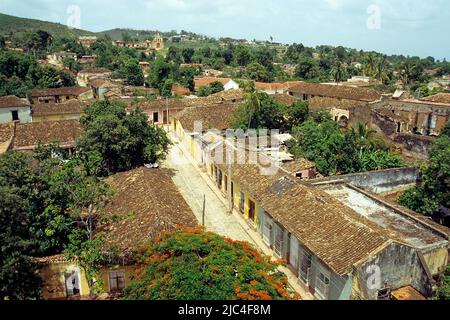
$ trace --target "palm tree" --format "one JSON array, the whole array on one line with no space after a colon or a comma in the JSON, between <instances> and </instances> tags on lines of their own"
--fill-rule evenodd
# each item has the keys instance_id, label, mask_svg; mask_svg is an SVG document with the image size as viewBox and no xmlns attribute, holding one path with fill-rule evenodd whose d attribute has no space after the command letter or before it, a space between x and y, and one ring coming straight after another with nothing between
<instances>
[{"instance_id":1,"label":"palm tree","mask_svg":"<svg viewBox=\"0 0 450 320\"><path fill-rule=\"evenodd\" d=\"M248 125L247 129L250 130L252 120L254 115L260 110L261 106L261 102L259 98L259 95L255 87L255 86L254 82L250 81L244 84L244 99L245 103L244 104L245 108L249 115L248 124Z\"/></svg>"},{"instance_id":2,"label":"palm tree","mask_svg":"<svg viewBox=\"0 0 450 320\"><path fill-rule=\"evenodd\" d=\"M376 64L375 73L374 75L376 79L380 81L381 83L385 83L385 81L389 80L389 75L388 77L387 69L388 65L387 64L387 60L385 56L379 58Z\"/></svg>"},{"instance_id":3,"label":"palm tree","mask_svg":"<svg viewBox=\"0 0 450 320\"><path fill-rule=\"evenodd\" d=\"M340 61L337 61L333 67L331 71L331 76L332 74L333 80L337 83L338 83L345 80L346 75L346 71L343 65Z\"/></svg>"},{"instance_id":4,"label":"palm tree","mask_svg":"<svg viewBox=\"0 0 450 320\"><path fill-rule=\"evenodd\" d=\"M356 130L353 128L351 128L351 134L358 140L358 144L361 149L382 149L386 148L386 144L384 140L378 135L376 130L372 129L367 123L365 124L359 123Z\"/></svg>"},{"instance_id":5,"label":"palm tree","mask_svg":"<svg viewBox=\"0 0 450 320\"><path fill-rule=\"evenodd\" d=\"M374 54L368 54L365 59L366 60L363 67L363 71L365 76L370 76L368 77L374 78L376 73L377 66L377 62L376 55Z\"/></svg>"}]
</instances>

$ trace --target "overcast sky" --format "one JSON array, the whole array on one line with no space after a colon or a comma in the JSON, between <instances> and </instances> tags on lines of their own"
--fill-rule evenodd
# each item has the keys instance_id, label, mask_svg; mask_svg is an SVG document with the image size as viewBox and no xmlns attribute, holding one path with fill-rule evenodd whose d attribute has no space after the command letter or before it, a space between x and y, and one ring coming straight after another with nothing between
<instances>
[{"instance_id":1,"label":"overcast sky","mask_svg":"<svg viewBox=\"0 0 450 320\"><path fill-rule=\"evenodd\" d=\"M418 55L423 57L432 56L437 59L450 58L450 0L444 0L206 0L41 0L0 0L0 12L7 14L56 22L65 24L73 20L73 4L79 7L81 28L92 31L102 31L119 27L167 31L182 29L215 37L227 36L240 38L267 40L273 35L274 41L286 43L300 42L310 46L323 44L340 45L353 48L378 51L391 54Z\"/></svg>"}]
</instances>

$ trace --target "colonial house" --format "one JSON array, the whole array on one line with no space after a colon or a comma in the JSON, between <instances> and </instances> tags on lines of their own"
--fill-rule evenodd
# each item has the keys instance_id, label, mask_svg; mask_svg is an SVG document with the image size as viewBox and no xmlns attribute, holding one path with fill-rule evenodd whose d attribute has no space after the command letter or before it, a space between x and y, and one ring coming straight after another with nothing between
<instances>
[{"instance_id":1,"label":"colonial house","mask_svg":"<svg viewBox=\"0 0 450 320\"><path fill-rule=\"evenodd\" d=\"M29 102L25 99L21 99L15 96L4 96L0 98L0 123L17 121L21 123L26 123L31 121L31 110Z\"/></svg>"},{"instance_id":2,"label":"colonial house","mask_svg":"<svg viewBox=\"0 0 450 320\"><path fill-rule=\"evenodd\" d=\"M186 106L181 99L159 99L155 100L148 100L140 102L135 106L127 108L129 112L133 110L137 107L143 112L147 114L149 121L156 125L163 125L170 124L173 118L179 111L183 110Z\"/></svg>"},{"instance_id":3,"label":"colonial house","mask_svg":"<svg viewBox=\"0 0 450 320\"><path fill-rule=\"evenodd\" d=\"M311 111L325 110L329 112L334 120L342 127L346 128L350 126L355 127L360 123L364 124L366 123L370 123L371 119L371 111L373 104L368 102L349 99L322 97L316 96L309 99L308 104Z\"/></svg>"},{"instance_id":4,"label":"colonial house","mask_svg":"<svg viewBox=\"0 0 450 320\"><path fill-rule=\"evenodd\" d=\"M106 78L96 78L89 81L89 87L92 91L93 95L94 98L100 100L105 100L105 94L112 92L116 93L117 95L121 95L121 85L117 84Z\"/></svg>"},{"instance_id":5,"label":"colonial house","mask_svg":"<svg viewBox=\"0 0 450 320\"><path fill-rule=\"evenodd\" d=\"M29 98L32 104L43 103L62 103L69 100L86 100L93 99L93 94L91 88L75 87L63 87L60 88L36 89L32 90Z\"/></svg>"},{"instance_id":6,"label":"colonial house","mask_svg":"<svg viewBox=\"0 0 450 320\"><path fill-rule=\"evenodd\" d=\"M303 82L298 85L294 87L289 89L289 94L301 100L309 100L314 97L331 98L353 100L368 103L381 100L381 95L372 89L345 85L335 85L327 84L309 83Z\"/></svg>"},{"instance_id":7,"label":"colonial house","mask_svg":"<svg viewBox=\"0 0 450 320\"><path fill-rule=\"evenodd\" d=\"M198 78L194 79L195 85L195 91L199 92L200 88L208 86L213 83L216 82L220 82L224 87L224 91L232 90L236 90L240 88L239 84L230 78L226 78L206 77L201 77L203 78Z\"/></svg>"},{"instance_id":8,"label":"colonial house","mask_svg":"<svg viewBox=\"0 0 450 320\"><path fill-rule=\"evenodd\" d=\"M50 63L52 63L62 65L65 58L69 58L75 60L77 60L77 54L72 52L61 51L59 52L55 52L47 57Z\"/></svg>"},{"instance_id":9,"label":"colonial house","mask_svg":"<svg viewBox=\"0 0 450 320\"><path fill-rule=\"evenodd\" d=\"M95 36L79 36L77 40L78 43L85 47L91 47L96 41L97 43L97 37Z\"/></svg>"},{"instance_id":10,"label":"colonial house","mask_svg":"<svg viewBox=\"0 0 450 320\"><path fill-rule=\"evenodd\" d=\"M114 194L100 213L100 223L98 231L104 234L104 244L102 248L109 257L101 270L101 278L104 291L112 296L118 294L129 284L134 267L131 259L132 253L137 247L153 240L159 236L165 231L171 231L181 227L190 228L199 226L196 217L172 181L172 173L165 169L150 169L140 168L128 172L120 173L108 178L106 182L114 190ZM79 267L75 261L68 261L61 256L40 259L40 274L43 281L43 299L83 299L89 295L89 289L83 269Z\"/></svg>"},{"instance_id":11,"label":"colonial house","mask_svg":"<svg viewBox=\"0 0 450 320\"><path fill-rule=\"evenodd\" d=\"M79 71L77 75L77 81L79 85L83 87L87 87L89 83L90 80L95 79L107 79L111 76L111 71L109 69L103 68L90 68Z\"/></svg>"},{"instance_id":12,"label":"colonial house","mask_svg":"<svg viewBox=\"0 0 450 320\"><path fill-rule=\"evenodd\" d=\"M388 136L397 133L402 133L406 130L409 130L409 133L425 136L439 136L450 117L450 102L445 94L441 94L420 100L411 99L405 100L395 100L391 99L382 101L373 105L373 121L377 128ZM375 117L380 113L390 113L392 118L401 118L403 121L394 121L396 125L396 132L386 131L385 123L378 121Z\"/></svg>"},{"instance_id":13,"label":"colonial house","mask_svg":"<svg viewBox=\"0 0 450 320\"><path fill-rule=\"evenodd\" d=\"M173 119L171 128L176 134L180 141L198 163L204 164L206 159L204 150L199 142L203 134L212 129L222 132L229 128L234 115L238 108L238 104L234 103L219 103L210 105L186 108L182 111L176 114Z\"/></svg>"},{"instance_id":14,"label":"colonial house","mask_svg":"<svg viewBox=\"0 0 450 320\"><path fill-rule=\"evenodd\" d=\"M50 121L73 120L79 120L84 113L84 108L96 100L87 100L83 101L75 100L70 100L63 103L38 103L33 105L32 110L32 121L35 122Z\"/></svg>"},{"instance_id":15,"label":"colonial house","mask_svg":"<svg viewBox=\"0 0 450 320\"><path fill-rule=\"evenodd\" d=\"M148 50L159 50L164 49L164 42L163 38L161 34L157 34L154 38L153 40L137 41L126 41L120 40L114 41L111 43L115 46L125 48L132 48Z\"/></svg>"},{"instance_id":16,"label":"colonial house","mask_svg":"<svg viewBox=\"0 0 450 320\"><path fill-rule=\"evenodd\" d=\"M255 82L255 88L260 91L264 92L270 95L279 94L283 94L287 93L290 89L302 83L301 81L294 81L290 82L278 83L273 83Z\"/></svg>"},{"instance_id":17,"label":"colonial house","mask_svg":"<svg viewBox=\"0 0 450 320\"><path fill-rule=\"evenodd\" d=\"M321 188L303 183L282 169L273 171L269 175L265 170L267 163L263 161L256 164L245 162L237 162L230 165L220 160L215 150L223 150L222 145L211 149L207 172L218 187L230 200L236 214L241 214L248 222L250 227L257 231L266 245L273 250L274 256L286 260L291 271L297 275L299 283L318 299L345 300L354 299L375 300L386 299L392 294L397 296L399 291L417 292L422 298L431 296L434 285L434 279L445 270L448 262L449 229L445 228L425 219L417 219L414 215L370 197L362 190L357 192L361 200L354 201L355 195L350 194L354 187L345 185L345 194L339 185L329 184ZM236 148L231 146L233 160L240 156Z\"/></svg>"}]
</instances>

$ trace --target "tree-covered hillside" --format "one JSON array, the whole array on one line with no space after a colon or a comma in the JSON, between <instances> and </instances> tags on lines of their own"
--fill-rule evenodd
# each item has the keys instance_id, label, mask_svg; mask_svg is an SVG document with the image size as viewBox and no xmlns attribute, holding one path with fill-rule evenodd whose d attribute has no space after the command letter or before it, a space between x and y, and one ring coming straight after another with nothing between
<instances>
[{"instance_id":1,"label":"tree-covered hillside","mask_svg":"<svg viewBox=\"0 0 450 320\"><path fill-rule=\"evenodd\" d=\"M77 37L81 35L94 35L93 32L75 29L72 29L63 24L48 22L37 20L17 17L4 14L0 13L0 35L7 36L14 35L14 37L19 38L27 33L27 32L41 30L45 31L51 34L54 38L73 37Z\"/></svg>"}]
</instances>

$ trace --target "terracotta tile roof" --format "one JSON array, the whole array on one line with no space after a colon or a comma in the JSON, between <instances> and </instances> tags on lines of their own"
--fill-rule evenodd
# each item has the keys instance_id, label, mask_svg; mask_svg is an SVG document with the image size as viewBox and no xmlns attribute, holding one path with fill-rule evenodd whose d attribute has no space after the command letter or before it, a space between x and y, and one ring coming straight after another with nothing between
<instances>
[{"instance_id":1,"label":"terracotta tile roof","mask_svg":"<svg viewBox=\"0 0 450 320\"><path fill-rule=\"evenodd\" d=\"M0 144L8 141L12 138L14 130L14 123L10 122L6 123L0 123Z\"/></svg>"},{"instance_id":2,"label":"terracotta tile roof","mask_svg":"<svg viewBox=\"0 0 450 320\"><path fill-rule=\"evenodd\" d=\"M403 300L408 301L418 301L427 300L424 296L411 286L407 286L391 292L391 295L394 300L398 300L399 301Z\"/></svg>"},{"instance_id":3,"label":"terracotta tile roof","mask_svg":"<svg viewBox=\"0 0 450 320\"><path fill-rule=\"evenodd\" d=\"M32 106L32 115L35 116L61 115L62 114L82 114L85 107L90 104L94 102L94 100L88 101L70 100L63 103L37 103Z\"/></svg>"},{"instance_id":4,"label":"terracotta tile roof","mask_svg":"<svg viewBox=\"0 0 450 320\"><path fill-rule=\"evenodd\" d=\"M195 84L195 89L196 91L203 87L210 85L212 83L217 81L223 84L224 85L226 84L231 80L233 79L229 78L225 78L207 77L201 77L203 78L198 78L194 80Z\"/></svg>"},{"instance_id":5,"label":"terracotta tile roof","mask_svg":"<svg viewBox=\"0 0 450 320\"><path fill-rule=\"evenodd\" d=\"M191 94L191 91L187 88L183 86L178 84L174 84L171 89L173 94L181 96L187 96Z\"/></svg>"},{"instance_id":6,"label":"terracotta tile roof","mask_svg":"<svg viewBox=\"0 0 450 320\"><path fill-rule=\"evenodd\" d=\"M424 98L420 99L423 101L427 101L431 102L440 103L450 104L450 93L438 93L438 94Z\"/></svg>"},{"instance_id":7,"label":"terracotta tile roof","mask_svg":"<svg viewBox=\"0 0 450 320\"><path fill-rule=\"evenodd\" d=\"M201 122L204 132L210 129L225 130L230 128L232 119L238 108L238 104L222 103L220 104L198 107L187 108L177 114L175 118L179 120L184 129L190 132L194 132L194 122Z\"/></svg>"},{"instance_id":8,"label":"terracotta tile roof","mask_svg":"<svg viewBox=\"0 0 450 320\"><path fill-rule=\"evenodd\" d=\"M335 108L342 109L346 109L350 108L364 106L368 104L362 101L345 99L334 98L324 97L313 97L308 101L310 110L329 109Z\"/></svg>"},{"instance_id":9,"label":"terracotta tile roof","mask_svg":"<svg viewBox=\"0 0 450 320\"><path fill-rule=\"evenodd\" d=\"M0 108L20 107L26 107L30 105L25 99L21 99L15 96L11 95L10 96L6 96L0 97Z\"/></svg>"},{"instance_id":10,"label":"terracotta tile roof","mask_svg":"<svg viewBox=\"0 0 450 320\"><path fill-rule=\"evenodd\" d=\"M83 129L78 120L68 120L64 121L50 121L21 124L16 124L15 135L13 141L13 150L28 150L33 149L39 145L39 143L44 144L58 143L64 147L70 147L74 146L76 140L82 133Z\"/></svg>"},{"instance_id":11,"label":"terracotta tile roof","mask_svg":"<svg viewBox=\"0 0 450 320\"><path fill-rule=\"evenodd\" d=\"M227 91L221 92L211 95L207 97L196 98L174 99L166 99L148 100L140 102L137 106L139 106L143 111L160 109L164 110L168 108L171 109L182 109L190 107L194 107L209 106L225 102L235 103L243 100L243 94L242 90L229 90ZM130 110L134 108L133 106Z\"/></svg>"},{"instance_id":12,"label":"terracotta tile roof","mask_svg":"<svg viewBox=\"0 0 450 320\"><path fill-rule=\"evenodd\" d=\"M255 88L258 90L264 91L268 90L273 91L285 91L296 86L301 84L303 82L301 81L290 81L292 82L274 83L255 82Z\"/></svg>"},{"instance_id":13,"label":"terracotta tile roof","mask_svg":"<svg viewBox=\"0 0 450 320\"><path fill-rule=\"evenodd\" d=\"M371 89L366 88L356 87L341 85L330 85L326 84L310 83L302 82L302 83L290 89L290 92L300 94L307 94L317 96L335 98L354 100L369 102L376 101L381 99L381 95L375 91Z\"/></svg>"},{"instance_id":14,"label":"terracotta tile roof","mask_svg":"<svg viewBox=\"0 0 450 320\"><path fill-rule=\"evenodd\" d=\"M153 169L140 168L126 172L117 174L107 179L107 182L115 192L110 201L101 211L102 220L106 221L99 230L105 232L106 248L116 247L123 253L127 253L133 250L138 245L146 242L158 236L161 232L179 227L196 227L198 223L192 211L172 181L172 171L165 169Z\"/></svg>"},{"instance_id":15,"label":"terracotta tile roof","mask_svg":"<svg viewBox=\"0 0 450 320\"><path fill-rule=\"evenodd\" d=\"M288 94L274 94L272 97L277 101L282 104L289 105L287 106L292 106L296 101L297 103L297 99L292 96Z\"/></svg>"},{"instance_id":16,"label":"terracotta tile roof","mask_svg":"<svg viewBox=\"0 0 450 320\"><path fill-rule=\"evenodd\" d=\"M13 138L14 134L14 126L15 124L11 122L7 123L0 123L0 154L6 152L9 148Z\"/></svg>"},{"instance_id":17,"label":"terracotta tile roof","mask_svg":"<svg viewBox=\"0 0 450 320\"><path fill-rule=\"evenodd\" d=\"M283 225L285 229L294 235L310 250L335 272L340 275L349 274L355 265L383 247L389 244L391 240L382 228L354 211L320 189L314 188L301 183L295 178L280 170L272 175L262 175L260 166L252 164L233 164L232 169L234 178L241 189L252 196L274 219ZM219 165L226 173L227 165Z\"/></svg>"},{"instance_id":18,"label":"terracotta tile roof","mask_svg":"<svg viewBox=\"0 0 450 320\"><path fill-rule=\"evenodd\" d=\"M77 96L90 91L91 90L90 88L82 87L61 87L63 88L58 88L38 89L32 90L31 95L31 97L38 97L51 96L62 95L60 96L69 95L73 95Z\"/></svg>"},{"instance_id":19,"label":"terracotta tile roof","mask_svg":"<svg viewBox=\"0 0 450 320\"><path fill-rule=\"evenodd\" d=\"M281 166L282 168L291 173L295 173L300 171L307 170L313 168L315 168L316 164L306 159L300 158L302 159L298 159L284 163Z\"/></svg>"}]
</instances>

